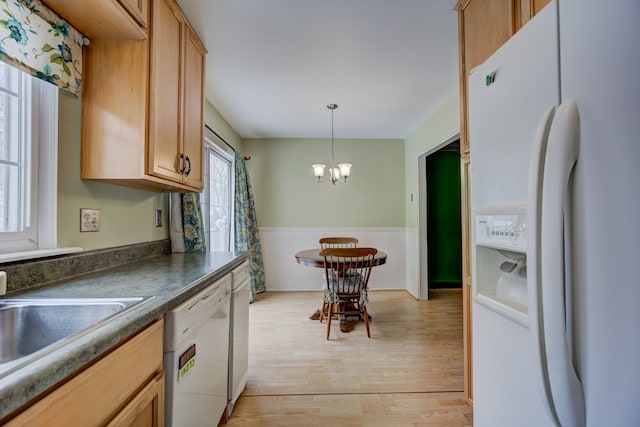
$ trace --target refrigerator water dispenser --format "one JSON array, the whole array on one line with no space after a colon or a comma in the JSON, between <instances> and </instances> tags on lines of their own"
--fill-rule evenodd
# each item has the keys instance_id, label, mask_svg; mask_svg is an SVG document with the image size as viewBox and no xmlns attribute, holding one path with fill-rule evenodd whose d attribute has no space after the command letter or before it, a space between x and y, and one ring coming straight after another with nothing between
<instances>
[{"instance_id":1,"label":"refrigerator water dispenser","mask_svg":"<svg viewBox=\"0 0 640 427\"><path fill-rule=\"evenodd\" d=\"M475 247L473 285L475 301L496 312L524 326L528 326L526 259L527 242L526 211L526 204L484 207L476 209L474 213L475 225L474 233Z\"/></svg>"}]
</instances>

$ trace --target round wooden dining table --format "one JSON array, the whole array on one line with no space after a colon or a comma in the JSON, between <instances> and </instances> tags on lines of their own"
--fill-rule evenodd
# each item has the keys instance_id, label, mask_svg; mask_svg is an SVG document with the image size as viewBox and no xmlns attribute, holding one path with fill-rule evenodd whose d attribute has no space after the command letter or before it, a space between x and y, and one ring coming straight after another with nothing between
<instances>
[{"instance_id":1,"label":"round wooden dining table","mask_svg":"<svg viewBox=\"0 0 640 427\"><path fill-rule=\"evenodd\" d=\"M324 268L324 257L319 254L323 250L319 248L313 249L308 249L300 251L294 255L296 259L298 264L319 268ZM373 266L377 266L382 265L386 263L387 255L385 252L378 250L373 260Z\"/></svg>"},{"instance_id":2,"label":"round wooden dining table","mask_svg":"<svg viewBox=\"0 0 640 427\"><path fill-rule=\"evenodd\" d=\"M324 268L324 257L319 253L323 250L319 248L313 249L306 249L295 254L297 264L305 265L309 267ZM387 253L379 250L373 258L373 267L387 263ZM347 332L346 328L346 322L343 320L340 321L340 330L343 332ZM319 314L321 310L317 310L316 313L312 314L310 318L313 319L318 319L313 315ZM371 320L371 313L368 313Z\"/></svg>"},{"instance_id":3,"label":"round wooden dining table","mask_svg":"<svg viewBox=\"0 0 640 427\"><path fill-rule=\"evenodd\" d=\"M324 268L324 257L320 255L322 248L316 248L314 249L308 249L297 252L295 256L297 263L306 266L320 268ZM373 266L379 266L386 263L387 255L385 252L378 250L373 259ZM340 324L341 331L347 332L345 321L341 319ZM313 319L318 319L313 315L319 314L321 310L317 310L310 318ZM372 317L371 313L368 313L370 319Z\"/></svg>"}]
</instances>

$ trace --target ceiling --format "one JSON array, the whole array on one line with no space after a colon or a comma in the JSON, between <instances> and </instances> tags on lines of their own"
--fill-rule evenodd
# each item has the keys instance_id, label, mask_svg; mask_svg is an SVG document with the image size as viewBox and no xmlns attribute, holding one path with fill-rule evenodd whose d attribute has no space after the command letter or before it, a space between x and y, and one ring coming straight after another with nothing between
<instances>
[{"instance_id":1,"label":"ceiling","mask_svg":"<svg viewBox=\"0 0 640 427\"><path fill-rule=\"evenodd\" d=\"M335 138L406 138L422 124L458 90L457 18L454 0L178 0L179 4L208 49L207 62L206 97L242 138L323 138L331 135L331 119L327 104L336 103L339 107L334 114Z\"/></svg>"}]
</instances>

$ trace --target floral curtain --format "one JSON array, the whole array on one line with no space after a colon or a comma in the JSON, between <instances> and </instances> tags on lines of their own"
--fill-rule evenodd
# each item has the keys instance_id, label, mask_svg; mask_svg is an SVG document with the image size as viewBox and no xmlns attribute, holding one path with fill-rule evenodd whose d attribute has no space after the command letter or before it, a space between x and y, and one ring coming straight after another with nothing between
<instances>
[{"instance_id":1,"label":"floral curtain","mask_svg":"<svg viewBox=\"0 0 640 427\"><path fill-rule=\"evenodd\" d=\"M199 193L171 193L171 200L170 227L170 233L172 252L206 252L206 245L202 214Z\"/></svg>"},{"instance_id":2,"label":"floral curtain","mask_svg":"<svg viewBox=\"0 0 640 427\"><path fill-rule=\"evenodd\" d=\"M250 291L250 302L254 301L256 294L266 291L262 252L251 185L250 180L243 157L236 152L235 155L235 199L234 203L235 233L235 249L241 251L249 251L249 256L248 261L251 280Z\"/></svg>"},{"instance_id":3,"label":"floral curtain","mask_svg":"<svg viewBox=\"0 0 640 427\"><path fill-rule=\"evenodd\" d=\"M206 252L206 246L203 225L203 221L200 202L200 193L181 193L182 207L182 212L184 236L185 252Z\"/></svg>"},{"instance_id":4,"label":"floral curtain","mask_svg":"<svg viewBox=\"0 0 640 427\"><path fill-rule=\"evenodd\" d=\"M38 0L0 0L0 59L36 77L54 84L61 88L77 95L80 93L82 77L82 47L89 41L83 35Z\"/></svg>"}]
</instances>

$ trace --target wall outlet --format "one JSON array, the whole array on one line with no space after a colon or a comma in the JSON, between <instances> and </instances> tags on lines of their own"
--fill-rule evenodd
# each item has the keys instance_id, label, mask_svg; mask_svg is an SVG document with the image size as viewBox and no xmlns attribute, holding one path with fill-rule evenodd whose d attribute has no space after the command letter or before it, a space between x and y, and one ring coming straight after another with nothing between
<instances>
[{"instance_id":1,"label":"wall outlet","mask_svg":"<svg viewBox=\"0 0 640 427\"><path fill-rule=\"evenodd\" d=\"M159 210L155 210L155 227L162 227L163 223L162 212L162 210L158 209Z\"/></svg>"},{"instance_id":2,"label":"wall outlet","mask_svg":"<svg viewBox=\"0 0 640 427\"><path fill-rule=\"evenodd\" d=\"M80 232L96 232L100 230L100 209L94 209L80 208Z\"/></svg>"}]
</instances>

